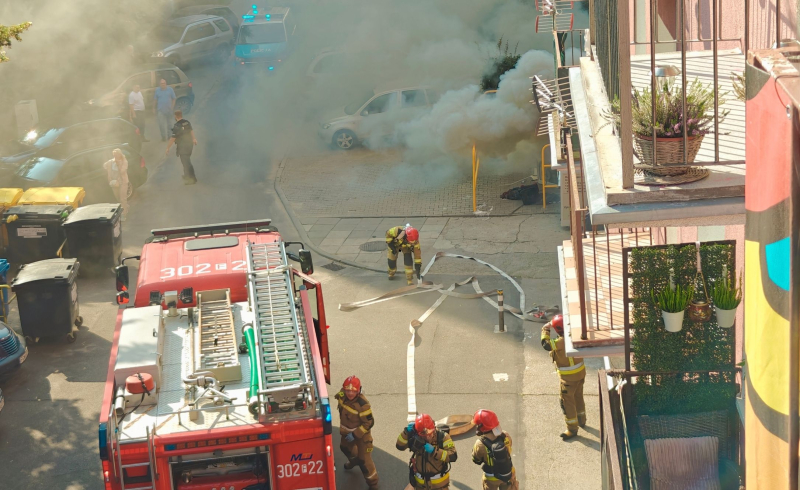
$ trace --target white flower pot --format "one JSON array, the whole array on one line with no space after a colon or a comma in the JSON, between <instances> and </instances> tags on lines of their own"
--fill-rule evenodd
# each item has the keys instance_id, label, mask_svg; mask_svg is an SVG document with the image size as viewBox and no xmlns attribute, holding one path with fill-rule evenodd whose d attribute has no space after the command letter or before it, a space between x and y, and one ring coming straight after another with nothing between
<instances>
[{"instance_id":1,"label":"white flower pot","mask_svg":"<svg viewBox=\"0 0 800 490\"><path fill-rule=\"evenodd\" d=\"M670 332L679 332L682 328L685 311L675 312L676 313L667 312L662 310L662 316L666 330Z\"/></svg>"},{"instance_id":2,"label":"white flower pot","mask_svg":"<svg viewBox=\"0 0 800 490\"><path fill-rule=\"evenodd\" d=\"M722 309L715 306L715 311L716 315L717 323L721 328L728 328L732 327L735 321L736 314L737 310L736 308L728 310Z\"/></svg>"}]
</instances>

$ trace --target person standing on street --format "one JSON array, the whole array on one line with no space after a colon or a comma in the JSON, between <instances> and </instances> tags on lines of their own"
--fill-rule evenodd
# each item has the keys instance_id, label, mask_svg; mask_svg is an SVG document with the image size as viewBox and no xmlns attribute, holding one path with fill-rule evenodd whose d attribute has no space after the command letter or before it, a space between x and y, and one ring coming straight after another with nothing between
<instances>
[{"instance_id":1,"label":"person standing on street","mask_svg":"<svg viewBox=\"0 0 800 490\"><path fill-rule=\"evenodd\" d=\"M358 466L360 469L370 490L378 489L378 474L372 458L373 444L371 429L374 425L374 420L369 401L364 396L361 391L361 381L355 376L350 376L344 381L342 389L335 397L338 402L338 410L340 417L340 431L341 437L340 448L349 461L343 465L346 471Z\"/></svg>"},{"instance_id":2,"label":"person standing on street","mask_svg":"<svg viewBox=\"0 0 800 490\"><path fill-rule=\"evenodd\" d=\"M417 278L420 279L422 262L421 255L421 250L419 242L419 232L408 223L405 227L401 226L397 226L389 229L386 233L386 240L388 248L387 254L388 262L388 275L389 279L393 279L397 269L397 257L399 252L403 253L404 257L405 273L408 285L413 284L414 269L415 269ZM412 252L413 256L413 270L412 267Z\"/></svg>"},{"instance_id":3,"label":"person standing on street","mask_svg":"<svg viewBox=\"0 0 800 490\"><path fill-rule=\"evenodd\" d=\"M156 115L162 141L166 141L169 135L170 125L176 100L176 95L172 87L169 87L165 79L161 79L159 85L155 90L154 95L154 108L153 110Z\"/></svg>"},{"instance_id":4,"label":"person standing on street","mask_svg":"<svg viewBox=\"0 0 800 490\"><path fill-rule=\"evenodd\" d=\"M121 221L126 221L128 210L127 193L129 185L129 181L127 172L128 168L128 163L126 158L120 149L115 149L111 152L113 158L105 162L103 166L107 173L109 184L122 209Z\"/></svg>"},{"instance_id":5,"label":"person standing on street","mask_svg":"<svg viewBox=\"0 0 800 490\"><path fill-rule=\"evenodd\" d=\"M586 372L582 358L567 357L564 345L563 315L555 314L553 319L542 327L541 336L541 343L543 348L550 352L550 356L557 368L560 379L560 399L562 410L564 414L567 428L560 436L565 440L573 438L577 435L579 427L584 427L586 423L586 417L583 391ZM556 340L550 339L551 327L559 336Z\"/></svg>"},{"instance_id":6,"label":"person standing on street","mask_svg":"<svg viewBox=\"0 0 800 490\"><path fill-rule=\"evenodd\" d=\"M457 454L455 446L449 434L436 428L434 421L428 414L421 414L416 417L415 421L408 424L399 435L396 442L396 448L402 451L409 449L412 454L409 464L409 483L414 489L423 490L434 490L449 489L449 477L450 465L457 460Z\"/></svg>"},{"instance_id":7,"label":"person standing on street","mask_svg":"<svg viewBox=\"0 0 800 490\"><path fill-rule=\"evenodd\" d=\"M145 136L145 107L143 95L140 90L140 85L134 85L132 90L128 97L129 111L130 121L139 128L141 138L143 142L148 142Z\"/></svg>"},{"instance_id":8,"label":"person standing on street","mask_svg":"<svg viewBox=\"0 0 800 490\"><path fill-rule=\"evenodd\" d=\"M473 447L472 454L473 462L481 466L484 473L482 480L484 490L518 490L519 486L511 458L512 448L512 443L510 435L501 429L497 415L493 411L481 409L474 414L473 421L475 425L478 438Z\"/></svg>"},{"instance_id":9,"label":"person standing on street","mask_svg":"<svg viewBox=\"0 0 800 490\"><path fill-rule=\"evenodd\" d=\"M185 185L194 185L197 181L190 157L191 157L193 146L198 144L191 124L188 120L183 119L183 115L181 110L175 110L174 115L176 122L172 128L172 136L168 142L167 148L165 153L168 154L171 146L176 142L176 154L180 159L183 166L183 180Z\"/></svg>"}]
</instances>

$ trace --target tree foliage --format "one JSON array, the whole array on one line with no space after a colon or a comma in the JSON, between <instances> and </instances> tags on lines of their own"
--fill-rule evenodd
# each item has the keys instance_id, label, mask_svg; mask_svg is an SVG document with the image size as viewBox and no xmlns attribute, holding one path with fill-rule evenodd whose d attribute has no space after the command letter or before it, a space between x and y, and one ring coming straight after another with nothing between
<instances>
[{"instance_id":1,"label":"tree foliage","mask_svg":"<svg viewBox=\"0 0 800 490\"><path fill-rule=\"evenodd\" d=\"M507 40L504 47L502 35L497 42L497 54L492 57L492 64L491 71L483 76L481 80L480 87L482 91L493 90L497 90L498 88L501 76L508 71L514 68L521 56L517 54L518 42L512 53L509 49L509 44Z\"/></svg>"},{"instance_id":2,"label":"tree foliage","mask_svg":"<svg viewBox=\"0 0 800 490\"><path fill-rule=\"evenodd\" d=\"M5 52L2 48L10 47L12 39L18 42L22 42L21 34L32 26L32 22L25 22L21 24L8 26L0 25L0 63L5 62L10 60L5 56Z\"/></svg>"}]
</instances>

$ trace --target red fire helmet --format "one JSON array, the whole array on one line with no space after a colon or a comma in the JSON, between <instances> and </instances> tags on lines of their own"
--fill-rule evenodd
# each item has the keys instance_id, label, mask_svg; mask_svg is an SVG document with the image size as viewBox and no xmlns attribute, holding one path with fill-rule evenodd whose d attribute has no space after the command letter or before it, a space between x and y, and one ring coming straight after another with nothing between
<instances>
[{"instance_id":1,"label":"red fire helmet","mask_svg":"<svg viewBox=\"0 0 800 490\"><path fill-rule=\"evenodd\" d=\"M480 409L474 413L473 422L479 432L489 432L499 426L499 421L497 415L493 411L482 409Z\"/></svg>"},{"instance_id":2,"label":"red fire helmet","mask_svg":"<svg viewBox=\"0 0 800 490\"><path fill-rule=\"evenodd\" d=\"M410 226L406 226L405 231L405 235L409 242L413 242L418 240L419 238L419 233L417 229L409 225Z\"/></svg>"},{"instance_id":3,"label":"red fire helmet","mask_svg":"<svg viewBox=\"0 0 800 490\"><path fill-rule=\"evenodd\" d=\"M415 420L415 430L419 433L423 434L427 434L434 430L435 430L435 423L431 417L427 414L418 414Z\"/></svg>"},{"instance_id":4,"label":"red fire helmet","mask_svg":"<svg viewBox=\"0 0 800 490\"><path fill-rule=\"evenodd\" d=\"M361 382L359 378L354 375L345 379L342 388L345 390L355 390L361 393Z\"/></svg>"},{"instance_id":5,"label":"red fire helmet","mask_svg":"<svg viewBox=\"0 0 800 490\"><path fill-rule=\"evenodd\" d=\"M560 314L555 314L550 323L553 328L557 331L559 335L563 335L563 316Z\"/></svg>"}]
</instances>

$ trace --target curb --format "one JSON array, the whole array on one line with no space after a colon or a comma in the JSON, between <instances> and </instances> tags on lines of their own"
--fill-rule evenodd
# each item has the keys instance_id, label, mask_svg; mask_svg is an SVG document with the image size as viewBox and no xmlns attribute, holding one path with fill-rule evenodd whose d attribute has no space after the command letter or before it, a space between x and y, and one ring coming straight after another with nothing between
<instances>
[{"instance_id":1,"label":"curb","mask_svg":"<svg viewBox=\"0 0 800 490\"><path fill-rule=\"evenodd\" d=\"M367 265L340 258L333 254L318 249L308 236L302 224L296 216L278 183L282 174L284 159L281 159L273 184L274 189L283 205L286 212L304 243L307 247L317 254L336 262L352 267L379 273L385 274L386 270L367 266Z\"/></svg>"}]
</instances>

